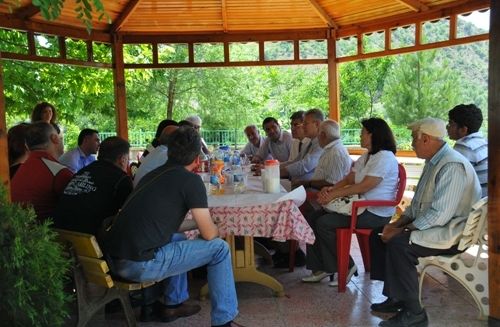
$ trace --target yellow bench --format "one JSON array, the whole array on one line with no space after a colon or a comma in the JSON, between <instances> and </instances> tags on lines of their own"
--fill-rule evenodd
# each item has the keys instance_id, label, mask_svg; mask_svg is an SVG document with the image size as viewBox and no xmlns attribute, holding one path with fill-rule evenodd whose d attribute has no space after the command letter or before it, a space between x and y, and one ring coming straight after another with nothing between
<instances>
[{"instance_id":1,"label":"yellow bench","mask_svg":"<svg viewBox=\"0 0 500 327\"><path fill-rule=\"evenodd\" d=\"M58 229L54 229L59 235L59 240L64 243L69 243L69 248L75 259L75 264L73 270L73 274L77 297L78 305L78 327L84 327L96 312L108 303L116 299L120 300L124 310L128 326L136 326L136 320L133 312L128 294L129 291L142 289L153 285L155 282L140 283L130 282L118 279L109 274L109 268L107 263L103 258L103 254L94 235ZM105 289L104 294L97 297L91 295L87 287L87 283L94 284Z\"/></svg>"}]
</instances>

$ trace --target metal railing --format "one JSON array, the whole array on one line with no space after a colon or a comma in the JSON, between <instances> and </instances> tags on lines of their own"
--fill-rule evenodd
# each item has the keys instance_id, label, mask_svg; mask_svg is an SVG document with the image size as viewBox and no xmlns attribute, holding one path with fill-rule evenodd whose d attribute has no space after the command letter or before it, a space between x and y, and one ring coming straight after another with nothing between
<instances>
[{"instance_id":1,"label":"metal railing","mask_svg":"<svg viewBox=\"0 0 500 327\"><path fill-rule=\"evenodd\" d=\"M201 134L207 144L212 146L227 145L237 148L241 148L248 142L243 130L202 130ZM145 148L155 136L155 132L143 131L129 131L129 140L131 147L138 148ZM360 135L361 129L341 129L343 145L350 146L359 146L360 142ZM399 148L407 148L411 143L411 135L405 130L394 129L395 137ZM115 136L117 132L100 132L101 140L111 136Z\"/></svg>"}]
</instances>

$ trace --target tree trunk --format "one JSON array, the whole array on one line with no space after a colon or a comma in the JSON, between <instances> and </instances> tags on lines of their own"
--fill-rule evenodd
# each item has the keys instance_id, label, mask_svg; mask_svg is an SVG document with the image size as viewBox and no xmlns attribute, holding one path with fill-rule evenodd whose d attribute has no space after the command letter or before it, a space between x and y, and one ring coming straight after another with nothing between
<instances>
[{"instance_id":1,"label":"tree trunk","mask_svg":"<svg viewBox=\"0 0 500 327\"><path fill-rule=\"evenodd\" d=\"M168 119L172 119L173 115L173 108L175 99L176 91L176 86L178 74L177 70L172 70L168 83L167 107L166 118Z\"/></svg>"}]
</instances>

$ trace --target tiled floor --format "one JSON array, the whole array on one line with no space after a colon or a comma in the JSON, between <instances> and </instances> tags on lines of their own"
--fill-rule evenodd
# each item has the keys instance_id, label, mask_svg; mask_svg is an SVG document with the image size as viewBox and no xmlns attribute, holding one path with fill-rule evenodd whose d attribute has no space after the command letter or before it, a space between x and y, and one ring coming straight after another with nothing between
<instances>
[{"instance_id":1,"label":"tiled floor","mask_svg":"<svg viewBox=\"0 0 500 327\"><path fill-rule=\"evenodd\" d=\"M317 284L305 284L300 282L300 278L310 273L304 268L298 268L292 273L262 265L261 270L272 275L284 285L286 296L279 298L273 297L272 291L259 285L238 282L237 287L240 314L235 321L248 327L284 327L377 326L381 320L389 318L390 314L379 314L369 311L370 303L382 301L386 298L381 295L382 283L370 281L369 275L364 273L361 258L358 254L355 258L361 274L357 277L353 277L345 293L338 293L336 287L329 287L327 279ZM486 321L477 320L478 312L472 298L459 283L437 270L432 270L424 283L423 301L430 320L429 326L464 326L471 327L488 325ZM200 314L168 323L137 323L140 327L157 327L162 326L175 327L210 326L210 301L197 301L196 295L203 282L198 280L192 280L191 285L192 302L201 304L202 308ZM110 315L98 314L88 326L127 326L121 313Z\"/></svg>"}]
</instances>

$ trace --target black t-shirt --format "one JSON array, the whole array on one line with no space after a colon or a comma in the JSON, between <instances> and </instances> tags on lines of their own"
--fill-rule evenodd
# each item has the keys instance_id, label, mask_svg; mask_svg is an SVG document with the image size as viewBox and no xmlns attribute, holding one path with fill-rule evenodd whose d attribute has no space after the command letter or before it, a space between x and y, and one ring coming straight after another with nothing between
<instances>
[{"instance_id":1,"label":"black t-shirt","mask_svg":"<svg viewBox=\"0 0 500 327\"><path fill-rule=\"evenodd\" d=\"M98 160L83 168L75 174L68 184L59 200L58 204L54 213L54 221L57 228L72 230L96 235L97 231L105 218L116 214L123 204L128 196L133 191L133 185L131 179L123 170L111 163L106 161Z\"/></svg>"},{"instance_id":2,"label":"black t-shirt","mask_svg":"<svg viewBox=\"0 0 500 327\"><path fill-rule=\"evenodd\" d=\"M117 216L114 224L106 237L104 244L105 252L113 257L138 261L147 261L153 258L155 249L163 246L169 243L173 233L177 232L188 211L194 208L208 208L205 186L199 176L186 170L184 167L168 162L143 177L130 196L130 199Z\"/></svg>"}]
</instances>

